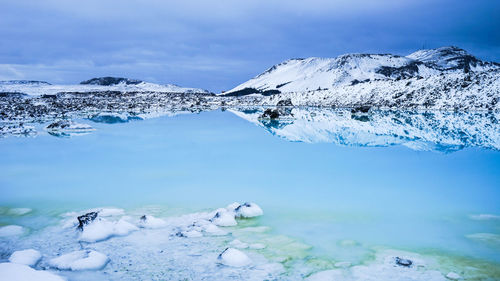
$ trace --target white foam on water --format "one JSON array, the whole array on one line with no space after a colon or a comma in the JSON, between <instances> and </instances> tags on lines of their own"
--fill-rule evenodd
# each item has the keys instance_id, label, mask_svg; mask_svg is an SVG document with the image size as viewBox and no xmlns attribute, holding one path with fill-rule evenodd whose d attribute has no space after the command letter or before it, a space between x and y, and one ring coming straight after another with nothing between
<instances>
[{"instance_id":1,"label":"white foam on water","mask_svg":"<svg viewBox=\"0 0 500 281\"><path fill-rule=\"evenodd\" d=\"M478 220L500 220L500 216L499 215L487 214L481 214L477 215L470 215L471 219Z\"/></svg>"},{"instance_id":2,"label":"white foam on water","mask_svg":"<svg viewBox=\"0 0 500 281\"><path fill-rule=\"evenodd\" d=\"M33 211L29 208L13 208L8 210L8 214L11 215L20 216L25 215Z\"/></svg>"}]
</instances>

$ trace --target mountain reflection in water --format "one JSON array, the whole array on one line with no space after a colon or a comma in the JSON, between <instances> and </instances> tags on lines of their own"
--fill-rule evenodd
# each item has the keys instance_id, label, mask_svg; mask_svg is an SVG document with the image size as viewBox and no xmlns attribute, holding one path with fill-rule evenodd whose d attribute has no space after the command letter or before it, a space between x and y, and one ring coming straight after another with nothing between
<instances>
[{"instance_id":1,"label":"mountain reflection in water","mask_svg":"<svg viewBox=\"0 0 500 281\"><path fill-rule=\"evenodd\" d=\"M428 151L451 152L468 147L479 147L498 150L500 146L500 127L498 122L500 114L495 112L460 112L428 111L424 112L412 111L372 110L366 113L357 112L353 113L350 109L291 108L280 108L280 117L276 119L267 119L261 118L265 108L244 108L242 109L230 109L229 111L244 119L264 128L272 134L290 141L313 143L332 143L348 146L385 146L402 145L418 151Z\"/></svg>"}]
</instances>

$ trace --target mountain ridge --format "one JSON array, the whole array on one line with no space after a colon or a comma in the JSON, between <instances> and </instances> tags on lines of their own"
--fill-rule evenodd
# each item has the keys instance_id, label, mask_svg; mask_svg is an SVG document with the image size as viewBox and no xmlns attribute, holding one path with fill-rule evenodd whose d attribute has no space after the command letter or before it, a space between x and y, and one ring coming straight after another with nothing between
<instances>
[{"instance_id":1,"label":"mountain ridge","mask_svg":"<svg viewBox=\"0 0 500 281\"><path fill-rule=\"evenodd\" d=\"M406 79L432 76L455 71L472 72L486 71L500 68L500 63L482 61L462 49L455 46L449 46L433 49L419 50L406 56L387 54L367 54L359 53L345 54L332 58L323 58L317 57L290 59L272 66L262 73L230 90L223 93L223 95L237 95L238 91L246 89L242 94L245 95L251 92L248 89L255 89L254 93L258 94L263 91L278 90L283 93L306 91L321 89L328 89L333 87L357 83L361 81Z\"/></svg>"}]
</instances>

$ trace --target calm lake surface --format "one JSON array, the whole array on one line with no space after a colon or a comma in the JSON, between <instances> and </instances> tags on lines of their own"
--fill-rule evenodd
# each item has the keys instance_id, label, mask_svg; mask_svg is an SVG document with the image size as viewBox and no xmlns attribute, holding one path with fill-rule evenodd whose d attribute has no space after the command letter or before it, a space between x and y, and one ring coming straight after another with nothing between
<instances>
[{"instance_id":1,"label":"calm lake surface","mask_svg":"<svg viewBox=\"0 0 500 281\"><path fill-rule=\"evenodd\" d=\"M410 133L411 140L394 133L404 127L415 131L415 125L400 124L393 132L388 122L379 126L388 129L383 133L373 127L362 127L381 119L346 118L347 122L359 123L361 127L344 124L341 130L335 128L339 121L320 111L300 121L260 122L251 117L255 110L205 112L112 124L78 120L93 126L97 130L89 134L67 137L55 137L45 133L33 138L11 137L0 139L0 219L0 225L17 224L29 230L21 237L0 237L0 259L5 261L13 250L34 244L34 236L43 235L44 228L58 224L62 213L100 207L116 207L136 215L147 210L162 218L221 208L233 202L256 202L264 211L264 215L245 223L251 226L265 226L267 236L259 238L268 244L262 255L285 266L285 273L290 279L306 277L311 273L331 268L335 262L349 262L354 265L373 260L379 249L392 249L432 256L439 260L438 269L473 276L468 267L474 267L486 280L499 278L500 253L500 153L497 147L500 129L497 122L486 116L490 123L482 126L487 132L474 128L475 135L466 136L466 131L457 140L441 127L425 129L425 124L419 127L426 136ZM53 257L61 249L48 245L41 245L42 254ZM33 212L23 215L9 214L11 208L31 208ZM286 237L288 242L271 243L271 237ZM76 273L61 272L71 279L84 278ZM277 259L282 253L293 252L288 260ZM163 275L167 280L180 275ZM322 127L316 122L322 113ZM291 249L285 247L291 243L297 247Z\"/></svg>"}]
</instances>

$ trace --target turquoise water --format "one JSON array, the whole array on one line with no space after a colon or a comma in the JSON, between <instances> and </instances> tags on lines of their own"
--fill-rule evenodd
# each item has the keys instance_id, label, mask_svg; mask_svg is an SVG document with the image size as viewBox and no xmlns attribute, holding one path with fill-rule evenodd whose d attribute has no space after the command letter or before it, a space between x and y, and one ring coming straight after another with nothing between
<instances>
[{"instance_id":1,"label":"turquoise water","mask_svg":"<svg viewBox=\"0 0 500 281\"><path fill-rule=\"evenodd\" d=\"M325 259L346 260L356 263L370 256L369 248L378 246L425 253L434 253L500 264L500 219L476 220L473 216L483 214L500 215L500 154L497 150L479 147L468 147L452 152L420 151L399 145L369 147L365 146L294 142L273 135L259 127L229 112L214 111L115 124L89 123L98 130L87 135L59 138L44 134L34 138L0 138L0 207L28 207L34 210L31 216L16 217L0 216L0 224L19 224L36 230L51 222L50 217L63 212L105 206L132 209L144 206L165 206L168 214L179 214L221 207L233 202L255 201L265 211L258 224L269 226L273 234L284 235L311 246L307 255ZM498 235L488 240L469 239L468 234L487 233ZM359 247L345 249L345 245L363 245Z\"/></svg>"}]
</instances>

